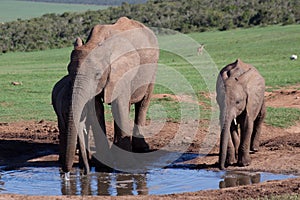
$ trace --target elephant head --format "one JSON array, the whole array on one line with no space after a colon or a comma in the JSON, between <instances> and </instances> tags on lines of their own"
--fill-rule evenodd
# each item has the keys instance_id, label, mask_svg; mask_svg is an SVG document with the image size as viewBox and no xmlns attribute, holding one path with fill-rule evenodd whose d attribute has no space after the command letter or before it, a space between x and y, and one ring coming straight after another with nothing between
<instances>
[{"instance_id":1,"label":"elephant head","mask_svg":"<svg viewBox=\"0 0 300 200\"><path fill-rule=\"evenodd\" d=\"M252 106L260 108L261 102L256 96L263 97L264 90L261 90L262 86L260 79L255 83L257 77L260 77L256 69L250 65L244 63L240 60L238 60L233 63L228 65L222 69L219 75L217 83L217 101L219 105L220 109L220 120L221 130L220 149L219 160L220 168L223 169L228 155L227 156L228 145L231 142L235 143L235 149L237 149L239 144L239 136L232 135L233 129L237 129L237 123L239 123L245 119L245 115L249 115L253 116L253 120L258 114L258 110ZM255 95L255 87L257 87L258 92Z\"/></svg>"},{"instance_id":2,"label":"elephant head","mask_svg":"<svg viewBox=\"0 0 300 200\"><path fill-rule=\"evenodd\" d=\"M79 37L74 44L74 49L71 54L71 60L68 66L68 71L71 81L70 103L67 127L67 142L64 163L62 167L64 172L69 172L72 168L74 157L77 137L82 138L82 131L84 122L88 111L86 110L89 104L95 100L95 96L101 96L102 102L111 103L128 88L118 88L116 93L115 87L126 74L127 79L134 77L137 73L137 69L142 63L143 56L142 53L143 44L151 39L145 28L144 26L137 22L124 18L120 18L114 25L98 25L93 28L85 45ZM124 82L131 80L122 80Z\"/></svg>"}]
</instances>

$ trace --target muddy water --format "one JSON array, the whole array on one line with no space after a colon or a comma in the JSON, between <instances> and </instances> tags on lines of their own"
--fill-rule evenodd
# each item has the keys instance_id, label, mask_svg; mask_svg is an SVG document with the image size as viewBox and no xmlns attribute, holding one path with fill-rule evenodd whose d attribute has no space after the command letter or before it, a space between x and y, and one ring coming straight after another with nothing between
<instances>
[{"instance_id":1,"label":"muddy water","mask_svg":"<svg viewBox=\"0 0 300 200\"><path fill-rule=\"evenodd\" d=\"M72 174L69 182L60 177L59 167L22 167L22 168L10 170L4 170L1 172L0 185L0 193L8 193L34 195L107 195L111 196L124 195L171 194L175 193L188 192L210 189L216 189L241 185L252 184L262 182L269 180L277 180L295 177L291 175L282 175L267 173L226 172L222 171L216 172L212 171L183 168L177 168L153 169L144 174L127 174L114 172L110 173L96 172L93 170L88 176L80 176L79 170Z\"/></svg>"}]
</instances>

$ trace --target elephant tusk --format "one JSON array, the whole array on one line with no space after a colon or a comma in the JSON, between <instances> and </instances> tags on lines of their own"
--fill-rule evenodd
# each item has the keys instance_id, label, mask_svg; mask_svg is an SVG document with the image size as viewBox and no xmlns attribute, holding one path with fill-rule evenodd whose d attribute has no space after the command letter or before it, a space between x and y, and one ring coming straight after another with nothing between
<instances>
[{"instance_id":1,"label":"elephant tusk","mask_svg":"<svg viewBox=\"0 0 300 200\"><path fill-rule=\"evenodd\" d=\"M64 172L64 179L65 181L69 181L70 179L70 172L66 172L65 174Z\"/></svg>"},{"instance_id":2,"label":"elephant tusk","mask_svg":"<svg viewBox=\"0 0 300 200\"><path fill-rule=\"evenodd\" d=\"M234 124L237 125L237 122L235 117L234 120Z\"/></svg>"},{"instance_id":3,"label":"elephant tusk","mask_svg":"<svg viewBox=\"0 0 300 200\"><path fill-rule=\"evenodd\" d=\"M88 135L86 128L83 129L83 130L86 135Z\"/></svg>"}]
</instances>

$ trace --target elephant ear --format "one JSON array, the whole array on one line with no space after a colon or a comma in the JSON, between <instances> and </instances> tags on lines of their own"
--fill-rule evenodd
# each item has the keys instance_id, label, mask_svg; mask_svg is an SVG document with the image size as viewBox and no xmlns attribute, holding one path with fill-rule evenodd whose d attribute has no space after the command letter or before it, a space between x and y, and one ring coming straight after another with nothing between
<instances>
[{"instance_id":1,"label":"elephant ear","mask_svg":"<svg viewBox=\"0 0 300 200\"><path fill-rule=\"evenodd\" d=\"M247 110L253 110L253 108L260 108L264 100L265 86L265 81L264 79L255 68L252 68L252 70L248 72L249 74L248 80L246 88L247 94ZM257 116L259 111L260 110L256 110L254 114L254 116Z\"/></svg>"},{"instance_id":2,"label":"elephant ear","mask_svg":"<svg viewBox=\"0 0 300 200\"><path fill-rule=\"evenodd\" d=\"M120 94L126 94L126 89L129 95L130 93L131 85L131 81L136 75L138 71L138 68L140 64L140 57L137 51L130 41L125 38L121 37L112 37L109 42L112 42L108 45L111 50L110 59L110 71L107 83L104 90L104 103L110 103Z\"/></svg>"}]
</instances>

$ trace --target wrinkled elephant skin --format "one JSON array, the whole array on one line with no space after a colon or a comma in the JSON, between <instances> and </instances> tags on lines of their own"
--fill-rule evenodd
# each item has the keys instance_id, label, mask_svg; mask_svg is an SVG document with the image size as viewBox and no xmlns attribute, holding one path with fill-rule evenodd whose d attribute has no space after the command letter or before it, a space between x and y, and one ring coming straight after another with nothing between
<instances>
[{"instance_id":1,"label":"wrinkled elephant skin","mask_svg":"<svg viewBox=\"0 0 300 200\"><path fill-rule=\"evenodd\" d=\"M232 164L238 160L238 165L243 166L249 165L251 161L249 154L250 150L257 151L259 146L259 137L263 120L265 116L265 105L264 101L265 83L264 79L255 68L251 65L244 63L239 59L233 63L228 65L221 70L216 84L217 94L217 99L220 109L220 117L221 133L220 146L219 161L220 169L224 169L225 165L229 165ZM238 127L240 127L240 132L238 128Z\"/></svg>"},{"instance_id":2,"label":"wrinkled elephant skin","mask_svg":"<svg viewBox=\"0 0 300 200\"><path fill-rule=\"evenodd\" d=\"M67 116L66 127L65 147L62 154L64 156L63 161L62 168L64 172L69 172L73 164L76 146L76 141L77 137L84 138L81 124L90 117L94 124L96 123L100 126L102 134L106 135L103 103L111 104L112 112L114 120L114 147L130 152L142 152L147 151L149 147L143 136L142 127L145 126L146 114L150 101L153 90L159 54L157 39L152 31L139 22L122 17L115 24L109 25L96 25L91 31L86 43L79 38L76 39L68 68L68 74L70 81L70 86L67 97L69 102ZM129 112L129 108L132 103L135 107L135 116L134 121L133 134L130 133ZM95 142L97 151L102 148L102 144L97 146L99 139L95 138ZM92 111L88 111L89 106Z\"/></svg>"}]
</instances>

